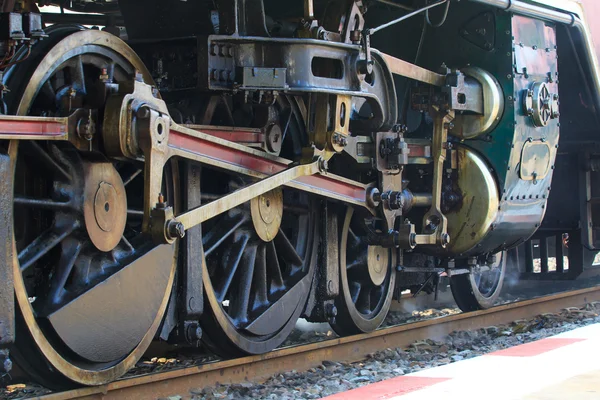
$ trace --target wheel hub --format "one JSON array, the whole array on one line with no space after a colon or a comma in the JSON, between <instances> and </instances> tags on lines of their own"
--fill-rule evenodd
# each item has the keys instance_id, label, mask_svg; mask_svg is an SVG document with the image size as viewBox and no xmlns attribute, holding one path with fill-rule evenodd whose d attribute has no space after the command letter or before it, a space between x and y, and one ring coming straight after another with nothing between
<instances>
[{"instance_id":1,"label":"wheel hub","mask_svg":"<svg viewBox=\"0 0 600 400\"><path fill-rule=\"evenodd\" d=\"M382 247L378 246L369 246L368 249L368 260L367 258L369 276L371 280L374 285L379 286L384 282L387 273L388 259L388 251Z\"/></svg>"},{"instance_id":2,"label":"wheel hub","mask_svg":"<svg viewBox=\"0 0 600 400\"><path fill-rule=\"evenodd\" d=\"M281 224L283 213L283 194L281 189L275 189L251 200L251 214L254 227L257 233L262 240L266 242L272 241L278 233Z\"/></svg>"},{"instance_id":3,"label":"wheel hub","mask_svg":"<svg viewBox=\"0 0 600 400\"><path fill-rule=\"evenodd\" d=\"M85 178L84 201L83 207L86 229L91 240L98 250L105 252L111 251L119 244L125 229L127 217L127 202L124 185L120 176L111 163L89 163L84 163Z\"/></svg>"}]
</instances>

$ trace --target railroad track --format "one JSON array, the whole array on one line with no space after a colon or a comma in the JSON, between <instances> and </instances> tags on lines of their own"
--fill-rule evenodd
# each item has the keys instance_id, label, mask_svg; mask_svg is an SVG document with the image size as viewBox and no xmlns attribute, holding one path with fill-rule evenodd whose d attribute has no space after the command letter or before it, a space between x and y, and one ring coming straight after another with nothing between
<instances>
[{"instance_id":1,"label":"railroad track","mask_svg":"<svg viewBox=\"0 0 600 400\"><path fill-rule=\"evenodd\" d=\"M229 384L247 381L260 381L283 371L303 371L319 365L324 361L357 361L363 359L369 354L388 348L405 347L414 342L422 339L446 335L454 331L474 330L493 325L503 324L520 319L531 318L544 313L556 312L568 307L577 306L600 300L600 286L551 295L504 305L487 310L448 316L382 329L369 334L359 335L281 349L267 354L211 363L187 368L123 379L107 385L79 389L46 395L38 398L44 400L93 399L145 399L166 397L189 392L194 389L218 384Z\"/></svg>"}]
</instances>

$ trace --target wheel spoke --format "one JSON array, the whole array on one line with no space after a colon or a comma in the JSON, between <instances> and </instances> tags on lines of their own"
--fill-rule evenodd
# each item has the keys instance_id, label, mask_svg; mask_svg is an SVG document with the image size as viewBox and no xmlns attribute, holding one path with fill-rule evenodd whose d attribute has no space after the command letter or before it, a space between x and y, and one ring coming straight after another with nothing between
<instances>
[{"instance_id":1,"label":"wheel spoke","mask_svg":"<svg viewBox=\"0 0 600 400\"><path fill-rule=\"evenodd\" d=\"M144 213L142 210L138 210L128 209L127 212L127 218L140 219L142 219L144 215Z\"/></svg>"},{"instance_id":2,"label":"wheel spoke","mask_svg":"<svg viewBox=\"0 0 600 400\"><path fill-rule=\"evenodd\" d=\"M366 266L366 260L361 257L351 261L351 262L347 264L347 269L348 271L360 266Z\"/></svg>"},{"instance_id":3,"label":"wheel spoke","mask_svg":"<svg viewBox=\"0 0 600 400\"><path fill-rule=\"evenodd\" d=\"M221 97L226 108L228 117L229 117L231 126L235 126L236 125L232 110L229 103L229 98L223 95Z\"/></svg>"},{"instance_id":4,"label":"wheel spoke","mask_svg":"<svg viewBox=\"0 0 600 400\"><path fill-rule=\"evenodd\" d=\"M73 224L58 230L53 226L44 232L30 244L18 255L21 271L23 273L32 265L56 246L72 233L76 228L78 224Z\"/></svg>"},{"instance_id":5,"label":"wheel spoke","mask_svg":"<svg viewBox=\"0 0 600 400\"><path fill-rule=\"evenodd\" d=\"M218 194L201 193L200 197L202 201L202 203L206 203L220 199L223 196Z\"/></svg>"},{"instance_id":6,"label":"wheel spoke","mask_svg":"<svg viewBox=\"0 0 600 400\"><path fill-rule=\"evenodd\" d=\"M107 72L110 80L113 81L115 78L115 70L116 64L113 60L106 65Z\"/></svg>"},{"instance_id":7,"label":"wheel spoke","mask_svg":"<svg viewBox=\"0 0 600 400\"><path fill-rule=\"evenodd\" d=\"M124 235L121 239L121 243L124 250L129 254L133 254L133 253L135 250L133 246L125 236Z\"/></svg>"},{"instance_id":8,"label":"wheel spoke","mask_svg":"<svg viewBox=\"0 0 600 400\"><path fill-rule=\"evenodd\" d=\"M31 157L37 162L41 163L44 168L41 168L42 171L46 171L50 173L57 172L64 179L71 182L72 178L71 175L62 168L46 151L41 148L39 144L32 141L27 142L27 143L31 152L25 152L25 154Z\"/></svg>"},{"instance_id":9,"label":"wheel spoke","mask_svg":"<svg viewBox=\"0 0 600 400\"><path fill-rule=\"evenodd\" d=\"M362 287L359 283L355 282L348 282L348 284L352 301L355 305L357 301L359 296L362 289Z\"/></svg>"},{"instance_id":10,"label":"wheel spoke","mask_svg":"<svg viewBox=\"0 0 600 400\"><path fill-rule=\"evenodd\" d=\"M72 206L70 202L59 202L49 199L36 199L25 197L14 197L14 203L18 205L26 206L56 211L63 211L68 209Z\"/></svg>"},{"instance_id":11,"label":"wheel spoke","mask_svg":"<svg viewBox=\"0 0 600 400\"><path fill-rule=\"evenodd\" d=\"M80 90L84 95L87 94L86 87L83 60L81 56L80 56L73 59L70 66L72 82L76 88Z\"/></svg>"},{"instance_id":12,"label":"wheel spoke","mask_svg":"<svg viewBox=\"0 0 600 400\"><path fill-rule=\"evenodd\" d=\"M295 248L289 240L285 234L282 229L279 229L279 234L275 237L276 247L278 251L283 257L283 259L293 265L300 266L303 264L303 260L297 252Z\"/></svg>"},{"instance_id":13,"label":"wheel spoke","mask_svg":"<svg viewBox=\"0 0 600 400\"><path fill-rule=\"evenodd\" d=\"M307 215L309 212L309 208L304 206L298 205L285 205L284 203L283 211L284 209L284 214L289 213L297 215Z\"/></svg>"},{"instance_id":14,"label":"wheel spoke","mask_svg":"<svg viewBox=\"0 0 600 400\"><path fill-rule=\"evenodd\" d=\"M379 301L383 298L384 294L384 290L385 280L382 285L373 287L371 294L371 298L373 303L375 303L375 307L377 305Z\"/></svg>"},{"instance_id":15,"label":"wheel spoke","mask_svg":"<svg viewBox=\"0 0 600 400\"><path fill-rule=\"evenodd\" d=\"M78 240L68 240L69 243L65 243L62 254L52 279L52 282L49 295L49 299L51 303L56 304L58 303L65 287L68 278L71 274L74 265L81 251L82 247Z\"/></svg>"},{"instance_id":16,"label":"wheel spoke","mask_svg":"<svg viewBox=\"0 0 600 400\"><path fill-rule=\"evenodd\" d=\"M271 294L280 289L284 287L284 284L281 269L277 255L275 245L272 241L267 244L267 261L268 275L271 280L271 287L270 292Z\"/></svg>"},{"instance_id":17,"label":"wheel spoke","mask_svg":"<svg viewBox=\"0 0 600 400\"><path fill-rule=\"evenodd\" d=\"M237 219L228 219L228 220L218 224L205 235L204 236L203 244L204 248L205 256L208 256L228 238L232 234L244 223L247 221L247 217L245 215Z\"/></svg>"},{"instance_id":18,"label":"wheel spoke","mask_svg":"<svg viewBox=\"0 0 600 400\"><path fill-rule=\"evenodd\" d=\"M267 292L267 273L266 250L266 244L263 244L258 247L256 258L256 264L255 268L256 270L253 277L252 286L252 290L255 295L252 308L253 310L268 303Z\"/></svg>"},{"instance_id":19,"label":"wheel spoke","mask_svg":"<svg viewBox=\"0 0 600 400\"><path fill-rule=\"evenodd\" d=\"M245 236L243 239L233 244L226 255L221 260L223 270L221 280L214 289L217 299L221 302L223 301L229 289L240 263L248 242L249 238ZM216 274L220 275L218 270Z\"/></svg>"},{"instance_id":20,"label":"wheel spoke","mask_svg":"<svg viewBox=\"0 0 600 400\"><path fill-rule=\"evenodd\" d=\"M128 185L137 177L143 172L143 170L134 166L130 166L132 167L129 167L123 171L119 171L120 174L124 185L125 187Z\"/></svg>"},{"instance_id":21,"label":"wheel spoke","mask_svg":"<svg viewBox=\"0 0 600 400\"><path fill-rule=\"evenodd\" d=\"M242 260L243 267L238 275L238 278L236 288L236 292L231 295L230 302L229 315L239 323L244 323L248 321L248 315L252 284L257 253L257 246L253 246L243 253Z\"/></svg>"},{"instance_id":22,"label":"wheel spoke","mask_svg":"<svg viewBox=\"0 0 600 400\"><path fill-rule=\"evenodd\" d=\"M45 95L50 100L53 102L56 101L56 93L52 85L50 80L47 80L41 89L41 93Z\"/></svg>"},{"instance_id":23,"label":"wheel spoke","mask_svg":"<svg viewBox=\"0 0 600 400\"><path fill-rule=\"evenodd\" d=\"M293 116L294 114L292 110L290 108L290 112L288 117L286 123L284 130L281 141L283 143L287 135L288 130Z\"/></svg>"},{"instance_id":24,"label":"wheel spoke","mask_svg":"<svg viewBox=\"0 0 600 400\"><path fill-rule=\"evenodd\" d=\"M366 288L361 285L361 289L360 293L356 302L356 309L366 314L370 312L371 310L371 295L372 287L370 287Z\"/></svg>"},{"instance_id":25,"label":"wheel spoke","mask_svg":"<svg viewBox=\"0 0 600 400\"><path fill-rule=\"evenodd\" d=\"M349 228L348 232L347 247L349 249L354 249L360 246L361 245L361 241L359 237L353 232L352 228Z\"/></svg>"}]
</instances>

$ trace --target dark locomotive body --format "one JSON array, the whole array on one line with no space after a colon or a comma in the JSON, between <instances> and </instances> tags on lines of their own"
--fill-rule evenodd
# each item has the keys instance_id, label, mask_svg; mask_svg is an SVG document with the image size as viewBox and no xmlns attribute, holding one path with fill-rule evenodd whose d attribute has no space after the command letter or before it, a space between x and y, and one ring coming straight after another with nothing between
<instances>
[{"instance_id":1,"label":"dark locomotive body","mask_svg":"<svg viewBox=\"0 0 600 400\"><path fill-rule=\"evenodd\" d=\"M283 342L298 318L330 323L340 336L373 331L382 323L392 302L405 291L432 293L448 278L457 303L465 312L494 306L506 276L543 280L576 279L595 264L600 235L599 65L592 36L598 29L577 3L566 1L529 2L501 0L444 1L404 0L218 0L174 1L70 1L56 6L84 14L48 13L41 2L4 2L0 25L3 114L0 118L0 173L4 174L0 211L5 224L0 272L0 342L28 373L47 385L98 384L117 378L136 362L153 339L188 345L204 344L221 355L232 357L269 351Z\"/></svg>"}]
</instances>

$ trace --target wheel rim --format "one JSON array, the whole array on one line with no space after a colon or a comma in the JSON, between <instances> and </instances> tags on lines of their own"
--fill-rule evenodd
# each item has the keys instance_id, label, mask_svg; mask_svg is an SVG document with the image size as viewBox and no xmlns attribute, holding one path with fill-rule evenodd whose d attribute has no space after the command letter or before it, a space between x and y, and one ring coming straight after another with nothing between
<instances>
[{"instance_id":1,"label":"wheel rim","mask_svg":"<svg viewBox=\"0 0 600 400\"><path fill-rule=\"evenodd\" d=\"M367 244L367 228L364 223L365 214L349 206L346 212L341 231L340 242L340 285L342 292L336 300L338 315L332 325L335 331L341 335L347 335L373 331L383 322L389 310L395 285L395 273L393 252L389 249L375 248ZM369 258L374 256L384 257L386 262L378 265L375 269L384 273L384 277L379 274L373 274L373 259L370 266Z\"/></svg>"},{"instance_id":2,"label":"wheel rim","mask_svg":"<svg viewBox=\"0 0 600 400\"><path fill-rule=\"evenodd\" d=\"M204 341L214 352L226 357L265 353L281 344L295 325L308 296L314 268L315 254L316 217L309 194L285 188L275 190L209 221L202 225L203 267L203 280L207 307L201 321L205 334ZM203 169L201 177L202 186L201 195L203 203L216 199L250 182L208 169ZM293 124L287 123L289 128L283 148L290 152L303 144L301 124L290 99L281 100L297 116ZM269 202L281 202L281 212L270 211L266 205L275 206ZM257 227L258 215L263 215L262 228ZM211 123L216 117L205 117L203 123ZM221 124L228 122L226 117L219 120Z\"/></svg>"},{"instance_id":3,"label":"wheel rim","mask_svg":"<svg viewBox=\"0 0 600 400\"><path fill-rule=\"evenodd\" d=\"M500 295L503 285L504 277L506 273L507 257L507 252L501 252L496 255L496 260L491 269L481 272L473 272L469 274L456 275L451 277L451 289L455 300L458 306L464 311L472 311L489 308L494 306Z\"/></svg>"},{"instance_id":4,"label":"wheel rim","mask_svg":"<svg viewBox=\"0 0 600 400\"><path fill-rule=\"evenodd\" d=\"M39 376L51 387L65 387L73 382L92 385L104 383L115 379L134 365L150 343L159 326L170 295L175 269L175 246L163 246L153 249L140 234L142 201L139 197L143 166L109 162L101 156L83 157L70 144L22 143L12 141L8 149L11 165L6 178L14 183L14 228L13 245L15 260L5 261L14 265L15 290L20 324L14 355L31 374ZM131 78L135 70L145 71L142 63L126 45L112 35L96 31L81 31L65 38L43 56L18 98L12 104L18 115L65 115L68 111L61 95L66 87L73 87L75 94L70 96L72 108L86 106L91 91L86 74L99 72L106 66L117 83ZM142 257L154 260L141 271L152 277L150 286L157 291L151 295L143 289L136 294L148 304L142 314L134 305L126 304L127 297L111 291L120 283L124 292L135 288L132 274L139 274L140 268L134 261ZM91 193L97 203L90 215L84 208L91 203L90 193L85 193L91 172L99 175L98 188ZM113 231L118 237L121 227L113 224L120 216L127 219L120 238L102 236L102 231ZM94 309L89 304L109 294L113 294L111 306L104 304ZM98 220L101 241L95 241L89 228L94 219ZM172 182L164 187L167 195L174 202L175 190ZM120 324L115 320L114 315L122 316ZM12 79L24 79L17 72ZM86 309L85 317L77 313ZM33 53L31 62L38 62ZM134 212L127 212L127 203ZM100 319L105 325L95 324Z\"/></svg>"}]
</instances>

